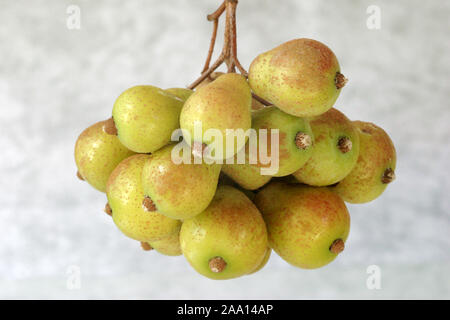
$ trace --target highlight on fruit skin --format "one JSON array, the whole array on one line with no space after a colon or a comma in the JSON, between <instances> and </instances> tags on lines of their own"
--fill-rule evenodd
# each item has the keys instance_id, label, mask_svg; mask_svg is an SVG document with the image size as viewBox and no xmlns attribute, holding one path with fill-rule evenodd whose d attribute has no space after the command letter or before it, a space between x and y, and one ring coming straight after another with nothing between
<instances>
[{"instance_id":1,"label":"highlight on fruit skin","mask_svg":"<svg viewBox=\"0 0 450 320\"><path fill-rule=\"evenodd\" d=\"M81 179L87 182L96 189L102 192L106 191L106 184L110 174L121 161L135 153L124 146L115 135L111 135L105 132L105 126L107 126L108 120L95 123L83 131L78 138L75 145L74 156L78 171L77 176Z\"/></svg>"},{"instance_id":2,"label":"highlight on fruit skin","mask_svg":"<svg viewBox=\"0 0 450 320\"><path fill-rule=\"evenodd\" d=\"M324 44L315 40L302 38L286 42L273 49L261 54L254 59L250 66L248 77L250 86L255 94L275 105L285 112L300 117L310 117L319 115L330 109L334 104L347 80L343 75L335 54Z\"/></svg>"},{"instance_id":3,"label":"highlight on fruit skin","mask_svg":"<svg viewBox=\"0 0 450 320\"><path fill-rule=\"evenodd\" d=\"M345 178L352 170L358 160L360 139L358 132L351 120L347 118L344 114L335 108L332 108L320 116L311 118L309 122L315 139L311 157L299 170L292 174L298 181L308 185L321 187L335 184Z\"/></svg>"},{"instance_id":4,"label":"highlight on fruit skin","mask_svg":"<svg viewBox=\"0 0 450 320\"><path fill-rule=\"evenodd\" d=\"M180 232L180 243L183 254L193 268L202 275L212 279L220 280L236 278L250 273L259 266L265 255L268 247L266 226L260 212L244 193L230 186L219 186L213 200L205 211L191 219L184 220Z\"/></svg>"},{"instance_id":5,"label":"highlight on fruit skin","mask_svg":"<svg viewBox=\"0 0 450 320\"><path fill-rule=\"evenodd\" d=\"M343 249L350 230L350 216L343 200L327 187L320 188L282 182L271 182L258 193L255 199L255 204L261 211L267 227L270 247L283 259L289 263L300 268L311 269L319 268L332 262Z\"/></svg>"},{"instance_id":6,"label":"highlight on fruit skin","mask_svg":"<svg viewBox=\"0 0 450 320\"><path fill-rule=\"evenodd\" d=\"M393 143L388 134L381 128L372 123L361 121L353 121L353 125L357 128L358 134L360 138L360 149L357 162L350 173L332 189L347 202L357 204L369 202L379 197L384 191L395 179L396 155L396 151Z\"/></svg>"}]
</instances>

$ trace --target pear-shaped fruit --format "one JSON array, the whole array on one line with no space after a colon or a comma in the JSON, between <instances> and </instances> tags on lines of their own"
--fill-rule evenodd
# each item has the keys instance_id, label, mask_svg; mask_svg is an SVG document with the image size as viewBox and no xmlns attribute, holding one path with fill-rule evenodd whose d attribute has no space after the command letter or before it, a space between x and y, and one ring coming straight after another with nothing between
<instances>
[{"instance_id":1,"label":"pear-shaped fruit","mask_svg":"<svg viewBox=\"0 0 450 320\"><path fill-rule=\"evenodd\" d=\"M251 64L248 77L250 85L254 93L275 105L287 113L302 117L309 117L319 115L325 112L333 106L339 95L341 88L345 85L346 79L340 72L340 67L337 59L333 52L323 43L309 39L297 39L286 42L267 52L260 54Z\"/></svg>"},{"instance_id":2,"label":"pear-shaped fruit","mask_svg":"<svg viewBox=\"0 0 450 320\"><path fill-rule=\"evenodd\" d=\"M350 216L343 200L328 188L315 188L296 184L292 185L279 182L272 182L256 195L255 203L262 213L267 226L269 238L269 244L278 255L290 264L302 268L310 269L322 267L335 259L338 254L342 251L350 229Z\"/></svg>"},{"instance_id":3,"label":"pear-shaped fruit","mask_svg":"<svg viewBox=\"0 0 450 320\"><path fill-rule=\"evenodd\" d=\"M251 92L246 80L243 76L233 73L229 73L221 76L209 84L196 90L188 99L181 110L180 123L182 129L189 133L190 137L185 137L188 142L209 145L214 142L215 148L213 146L210 155L218 159L224 159L232 156L244 146L249 136L242 139L235 139L234 130L241 129L243 134L251 127ZM194 126L201 124L201 128L203 133L202 137L194 137ZM216 137L205 134L208 129L214 129L220 136ZM227 136L229 136L229 143L227 143ZM218 141L214 141L217 137Z\"/></svg>"},{"instance_id":4,"label":"pear-shaped fruit","mask_svg":"<svg viewBox=\"0 0 450 320\"><path fill-rule=\"evenodd\" d=\"M310 120L310 124L315 138L315 144L313 149L312 156L305 165L293 174L300 182L314 186L325 186L334 184L345 178L354 167L358 158L359 150L359 135L356 129L350 120L342 113L333 108L325 113Z\"/></svg>"},{"instance_id":5,"label":"pear-shaped fruit","mask_svg":"<svg viewBox=\"0 0 450 320\"><path fill-rule=\"evenodd\" d=\"M168 88L170 89L165 89L165 91L170 93L183 100L185 102L194 91L189 89L183 88Z\"/></svg>"},{"instance_id":6,"label":"pear-shaped fruit","mask_svg":"<svg viewBox=\"0 0 450 320\"><path fill-rule=\"evenodd\" d=\"M250 273L260 265L266 253L268 244L266 227L260 213L251 201L241 192L229 186L222 186L217 189L215 197L208 208L198 216L183 222L180 234L180 241L183 254L194 269L201 274L212 279L226 279L235 278Z\"/></svg>"},{"instance_id":7,"label":"pear-shaped fruit","mask_svg":"<svg viewBox=\"0 0 450 320\"><path fill-rule=\"evenodd\" d=\"M124 159L135 153L125 147L119 140L116 135L109 134L105 131L105 127L108 128L108 124L112 120L106 120L97 123L84 130L78 138L75 147L75 160L78 170L78 176L100 191L105 192L106 188L106 184L110 174L119 163Z\"/></svg>"},{"instance_id":8,"label":"pear-shaped fruit","mask_svg":"<svg viewBox=\"0 0 450 320\"><path fill-rule=\"evenodd\" d=\"M141 203L144 196L142 185L142 173L145 162L151 156L143 154L139 154L128 158L122 161L115 169L110 176L107 185L106 191L109 205L111 209L113 219L118 228L126 235L131 238L140 241L146 242L161 239L177 232L180 225L180 221L169 218L155 211L150 211Z\"/></svg>"},{"instance_id":9,"label":"pear-shaped fruit","mask_svg":"<svg viewBox=\"0 0 450 320\"><path fill-rule=\"evenodd\" d=\"M308 120L290 115L272 106L263 109L253 114L252 122L252 126L257 132L266 129L269 137L273 129L278 129L279 135L279 144L278 148L279 160L279 168L277 173L272 176L278 177L285 176L293 173L303 166L311 157L313 153L314 136ZM273 153L272 148L274 147L269 142L267 147L269 155ZM266 141L271 142L268 137Z\"/></svg>"},{"instance_id":10,"label":"pear-shaped fruit","mask_svg":"<svg viewBox=\"0 0 450 320\"><path fill-rule=\"evenodd\" d=\"M190 153L191 163L175 163L172 159L172 151L176 145L171 144L157 151L150 156L148 158L143 169L142 178L142 183L146 201L151 200L156 210L169 217L177 219L187 219L195 216L205 210L213 198L217 187L221 166L218 164L195 163ZM183 149L176 156L183 157Z\"/></svg>"},{"instance_id":11,"label":"pear-shaped fruit","mask_svg":"<svg viewBox=\"0 0 450 320\"><path fill-rule=\"evenodd\" d=\"M333 189L346 201L350 203L365 203L373 200L382 194L388 184L395 179L396 155L395 147L387 133L381 128L371 123L359 121L352 122L359 132L360 142L360 148L358 160L352 171Z\"/></svg>"},{"instance_id":12,"label":"pear-shaped fruit","mask_svg":"<svg viewBox=\"0 0 450 320\"><path fill-rule=\"evenodd\" d=\"M147 153L154 152L170 142L173 131L179 128L179 116L184 101L168 92L153 86L145 85L132 87L128 89L119 96L114 105L112 114L118 133L119 140L129 149L141 153Z\"/></svg>"},{"instance_id":13,"label":"pear-shaped fruit","mask_svg":"<svg viewBox=\"0 0 450 320\"><path fill-rule=\"evenodd\" d=\"M167 237L163 238L159 240L152 241L148 243L150 247L154 249L158 252L164 255L171 256L177 256L182 255L182 253L179 238L179 231L174 233Z\"/></svg>"}]
</instances>

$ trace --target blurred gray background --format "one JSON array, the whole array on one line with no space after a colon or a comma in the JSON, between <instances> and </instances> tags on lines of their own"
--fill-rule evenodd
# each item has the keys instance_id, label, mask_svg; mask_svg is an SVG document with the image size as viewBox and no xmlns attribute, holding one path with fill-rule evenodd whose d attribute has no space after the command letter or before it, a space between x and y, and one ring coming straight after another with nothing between
<instances>
[{"instance_id":1,"label":"blurred gray background","mask_svg":"<svg viewBox=\"0 0 450 320\"><path fill-rule=\"evenodd\" d=\"M344 73L350 80L335 105L351 118L371 121L383 127L391 135L398 152L397 179L378 200L365 205L351 206L352 227L346 249L332 264L317 270L303 270L292 267L273 254L267 266L257 274L228 281L214 281L198 276L182 257L172 258L141 250L138 243L123 236L103 211L105 196L77 179L73 155L74 141L85 127L110 116L114 101L123 90L137 84L152 84L163 88L187 85L197 77L204 63L212 27L204 16L217 8L221 0L107 0L85 1L48 0L42 1L0 0L0 298L47 298L248 299L359 298L363 299L396 298L450 298L450 147L450 23L450 1L327 0L241 0L238 9L238 51L241 62L247 68L256 55L292 38L309 37L325 42L337 55ZM366 8L376 4L381 10L381 30L368 30ZM381 289L370 290L366 284L369 265L377 265L381 271ZM68 5L77 5L81 10L81 29L67 29ZM80 287L70 282L80 271Z\"/></svg>"}]
</instances>

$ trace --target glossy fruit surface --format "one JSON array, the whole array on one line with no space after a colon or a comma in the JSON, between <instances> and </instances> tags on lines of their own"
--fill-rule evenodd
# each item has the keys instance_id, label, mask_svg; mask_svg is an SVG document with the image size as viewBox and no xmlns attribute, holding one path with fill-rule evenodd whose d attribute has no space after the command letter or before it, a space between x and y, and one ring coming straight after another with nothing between
<instances>
[{"instance_id":1,"label":"glossy fruit surface","mask_svg":"<svg viewBox=\"0 0 450 320\"><path fill-rule=\"evenodd\" d=\"M140 154L128 158L121 162L112 173L108 181L106 191L109 205L111 209L113 220L117 227L127 236L136 240L146 242L160 239L168 236L178 231L180 225L180 221L169 218L155 211L149 211L141 204L144 197L142 185L142 173L145 162L151 156Z\"/></svg>"},{"instance_id":2,"label":"glossy fruit surface","mask_svg":"<svg viewBox=\"0 0 450 320\"><path fill-rule=\"evenodd\" d=\"M118 133L119 140L129 149L139 153L150 153L159 149L170 142L173 131L179 128L179 117L184 101L170 93L154 86L144 85L130 88L125 91L119 96L114 105L112 114Z\"/></svg>"},{"instance_id":3,"label":"glossy fruit surface","mask_svg":"<svg viewBox=\"0 0 450 320\"><path fill-rule=\"evenodd\" d=\"M121 161L135 153L126 148L118 139L117 136L108 134L105 132L104 128L107 121L100 121L84 130L78 138L75 147L75 160L78 170L80 176L96 189L102 192L106 192L106 184L110 174Z\"/></svg>"},{"instance_id":4,"label":"glossy fruit surface","mask_svg":"<svg viewBox=\"0 0 450 320\"><path fill-rule=\"evenodd\" d=\"M300 182L314 186L326 186L334 184L342 180L351 172L357 161L359 153L359 135L356 129L350 120L342 113L333 108L325 113L310 120L310 124L315 138L315 143L312 151L312 155L305 165L293 174Z\"/></svg>"},{"instance_id":5,"label":"glossy fruit surface","mask_svg":"<svg viewBox=\"0 0 450 320\"><path fill-rule=\"evenodd\" d=\"M395 179L396 157L396 150L388 134L381 128L371 123L359 121L354 121L353 124L357 128L360 139L360 150L358 160L354 168L337 186L333 188L346 202L353 203L365 203L373 200L380 196L384 191L389 183Z\"/></svg>"},{"instance_id":6,"label":"glossy fruit surface","mask_svg":"<svg viewBox=\"0 0 450 320\"><path fill-rule=\"evenodd\" d=\"M267 52L260 54L252 63L249 70L249 83L253 91L259 96L272 103L285 112L299 117L309 117L319 115L325 112L333 106L339 95L340 91L346 80L340 72L340 66L334 53L323 43L309 39L296 39L287 42Z\"/></svg>"},{"instance_id":7,"label":"glossy fruit surface","mask_svg":"<svg viewBox=\"0 0 450 320\"><path fill-rule=\"evenodd\" d=\"M289 263L300 268L312 269L321 267L333 261L344 248L344 244L349 233L350 225L350 217L343 200L328 188L317 188L299 185L291 185L279 182L272 182L256 195L255 203L262 213L267 226L270 246L282 258Z\"/></svg>"},{"instance_id":8,"label":"glossy fruit surface","mask_svg":"<svg viewBox=\"0 0 450 320\"><path fill-rule=\"evenodd\" d=\"M250 273L260 265L266 253L268 244L266 227L259 211L249 199L241 192L229 186L219 187L213 200L208 208L198 216L184 221L181 229L180 238L181 247L184 255L195 270L204 276L214 279L226 279L235 278Z\"/></svg>"}]
</instances>

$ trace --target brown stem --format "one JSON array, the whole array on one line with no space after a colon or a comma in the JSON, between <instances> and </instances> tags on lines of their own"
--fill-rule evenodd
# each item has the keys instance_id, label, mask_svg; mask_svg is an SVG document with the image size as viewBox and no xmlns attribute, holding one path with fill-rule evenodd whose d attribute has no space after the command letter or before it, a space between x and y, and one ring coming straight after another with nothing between
<instances>
[{"instance_id":1,"label":"brown stem","mask_svg":"<svg viewBox=\"0 0 450 320\"><path fill-rule=\"evenodd\" d=\"M268 106L272 105L272 104L264 99L253 93L252 92L252 96L253 98L266 106Z\"/></svg>"},{"instance_id":2,"label":"brown stem","mask_svg":"<svg viewBox=\"0 0 450 320\"><path fill-rule=\"evenodd\" d=\"M236 72L236 67L243 76L247 77L248 73L242 66L237 58L236 15L236 11L238 0L224 0L220 7L213 13L208 15L207 19L214 22L213 33L211 39L207 57L205 64L200 77L187 87L190 89L194 89L223 63L227 64L227 72L232 73ZM224 35L224 42L221 54L212 66L209 66L214 49L217 33L218 21L223 12L226 12L225 28Z\"/></svg>"}]
</instances>

